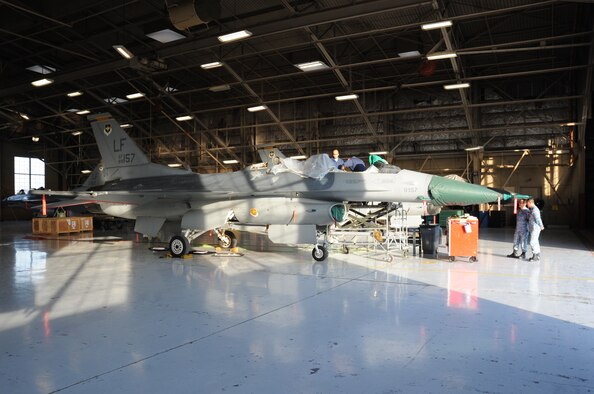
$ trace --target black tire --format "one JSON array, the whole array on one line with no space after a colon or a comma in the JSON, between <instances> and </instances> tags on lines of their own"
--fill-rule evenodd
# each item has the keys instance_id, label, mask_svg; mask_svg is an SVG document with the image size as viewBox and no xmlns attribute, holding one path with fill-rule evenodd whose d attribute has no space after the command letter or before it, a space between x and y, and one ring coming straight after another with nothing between
<instances>
[{"instance_id":1,"label":"black tire","mask_svg":"<svg viewBox=\"0 0 594 394\"><path fill-rule=\"evenodd\" d=\"M326 248L323 246L319 245L315 247L314 247L312 251L312 257L317 261L321 261L325 260L328 256L328 252Z\"/></svg>"},{"instance_id":2,"label":"black tire","mask_svg":"<svg viewBox=\"0 0 594 394\"><path fill-rule=\"evenodd\" d=\"M450 263L451 262L455 261L455 256L450 256L449 259Z\"/></svg>"},{"instance_id":3,"label":"black tire","mask_svg":"<svg viewBox=\"0 0 594 394\"><path fill-rule=\"evenodd\" d=\"M186 237L181 235L177 235L172 237L169 243L169 249L172 256L178 258L183 256L187 254L189 250L189 243Z\"/></svg>"},{"instance_id":4,"label":"black tire","mask_svg":"<svg viewBox=\"0 0 594 394\"><path fill-rule=\"evenodd\" d=\"M223 235L219 240L219 245L223 248L233 248L237 247L238 243L238 241L236 235L231 231L228 230L223 233Z\"/></svg>"},{"instance_id":5,"label":"black tire","mask_svg":"<svg viewBox=\"0 0 594 394\"><path fill-rule=\"evenodd\" d=\"M343 245L342 252L345 254L349 254L349 250L350 251L348 247L349 246Z\"/></svg>"},{"instance_id":6,"label":"black tire","mask_svg":"<svg viewBox=\"0 0 594 394\"><path fill-rule=\"evenodd\" d=\"M469 262L472 263L476 262L478 260L476 256L472 256L469 258Z\"/></svg>"}]
</instances>

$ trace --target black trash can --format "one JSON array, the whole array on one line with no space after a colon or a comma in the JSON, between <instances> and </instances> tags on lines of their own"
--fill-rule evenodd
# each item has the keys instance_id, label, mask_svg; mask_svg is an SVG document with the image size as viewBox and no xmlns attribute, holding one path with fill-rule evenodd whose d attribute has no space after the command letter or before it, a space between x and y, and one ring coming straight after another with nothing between
<instances>
[{"instance_id":1,"label":"black trash can","mask_svg":"<svg viewBox=\"0 0 594 394\"><path fill-rule=\"evenodd\" d=\"M428 224L424 225L419 225L420 230L422 250L424 255L432 255L437 256L438 250L439 245L441 240L441 227L437 224Z\"/></svg>"}]
</instances>

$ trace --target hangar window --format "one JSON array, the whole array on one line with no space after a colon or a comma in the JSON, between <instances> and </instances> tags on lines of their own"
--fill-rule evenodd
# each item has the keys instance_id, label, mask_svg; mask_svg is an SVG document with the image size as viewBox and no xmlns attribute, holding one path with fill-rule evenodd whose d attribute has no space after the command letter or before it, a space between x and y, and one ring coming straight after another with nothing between
<instances>
[{"instance_id":1,"label":"hangar window","mask_svg":"<svg viewBox=\"0 0 594 394\"><path fill-rule=\"evenodd\" d=\"M24 190L26 192L34 188L36 189L45 186L45 163L41 160L37 158L23 157L14 156L14 172L15 176L14 180L15 194L20 190Z\"/></svg>"}]
</instances>

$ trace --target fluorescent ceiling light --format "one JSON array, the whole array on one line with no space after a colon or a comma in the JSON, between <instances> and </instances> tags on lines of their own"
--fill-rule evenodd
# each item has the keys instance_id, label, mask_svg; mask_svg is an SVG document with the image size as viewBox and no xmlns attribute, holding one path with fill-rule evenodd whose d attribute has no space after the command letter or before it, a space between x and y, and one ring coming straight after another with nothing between
<instances>
[{"instance_id":1,"label":"fluorescent ceiling light","mask_svg":"<svg viewBox=\"0 0 594 394\"><path fill-rule=\"evenodd\" d=\"M105 98L104 101L109 104L118 104L128 102L128 100L116 97L112 97L108 98Z\"/></svg>"},{"instance_id":2,"label":"fluorescent ceiling light","mask_svg":"<svg viewBox=\"0 0 594 394\"><path fill-rule=\"evenodd\" d=\"M212 92L217 92L226 91L230 90L230 86L227 84L223 85L221 85L210 87L208 90Z\"/></svg>"},{"instance_id":3,"label":"fluorescent ceiling light","mask_svg":"<svg viewBox=\"0 0 594 394\"><path fill-rule=\"evenodd\" d=\"M127 59L132 59L134 56L125 46L121 45L113 45L112 47L123 57Z\"/></svg>"},{"instance_id":4,"label":"fluorescent ceiling light","mask_svg":"<svg viewBox=\"0 0 594 394\"><path fill-rule=\"evenodd\" d=\"M481 150L485 147L481 146L473 146L475 147L471 147L465 148L465 151L474 151Z\"/></svg>"},{"instance_id":5,"label":"fluorescent ceiling light","mask_svg":"<svg viewBox=\"0 0 594 394\"><path fill-rule=\"evenodd\" d=\"M424 24L421 26L422 30L431 30L440 28L445 27L451 27L452 25L452 21L448 20L444 21L443 21L432 23Z\"/></svg>"},{"instance_id":6,"label":"fluorescent ceiling light","mask_svg":"<svg viewBox=\"0 0 594 394\"><path fill-rule=\"evenodd\" d=\"M32 139L33 142L37 142L41 139L39 137L35 136L33 136Z\"/></svg>"},{"instance_id":7,"label":"fluorescent ceiling light","mask_svg":"<svg viewBox=\"0 0 594 394\"><path fill-rule=\"evenodd\" d=\"M338 101L354 100L358 98L359 96L356 94L351 94L347 95L337 96L334 98Z\"/></svg>"},{"instance_id":8,"label":"fluorescent ceiling light","mask_svg":"<svg viewBox=\"0 0 594 394\"><path fill-rule=\"evenodd\" d=\"M76 91L68 93L67 92L67 96L70 97L74 97L81 96L83 93L80 91Z\"/></svg>"},{"instance_id":9,"label":"fluorescent ceiling light","mask_svg":"<svg viewBox=\"0 0 594 394\"><path fill-rule=\"evenodd\" d=\"M256 112L261 111L266 109L268 107L265 105L258 105L260 106L249 107L246 109L250 112Z\"/></svg>"},{"instance_id":10,"label":"fluorescent ceiling light","mask_svg":"<svg viewBox=\"0 0 594 394\"><path fill-rule=\"evenodd\" d=\"M133 125L128 123L123 123L125 124L120 124L120 127L123 128L129 128L133 127Z\"/></svg>"},{"instance_id":11,"label":"fluorescent ceiling light","mask_svg":"<svg viewBox=\"0 0 594 394\"><path fill-rule=\"evenodd\" d=\"M176 41L187 37L174 31L169 29L164 29L152 33L146 34L146 36L162 43L166 43Z\"/></svg>"},{"instance_id":12,"label":"fluorescent ceiling light","mask_svg":"<svg viewBox=\"0 0 594 394\"><path fill-rule=\"evenodd\" d=\"M470 84L468 83L456 83L458 84L443 85L444 89L448 90L459 89L469 88Z\"/></svg>"},{"instance_id":13,"label":"fluorescent ceiling light","mask_svg":"<svg viewBox=\"0 0 594 394\"><path fill-rule=\"evenodd\" d=\"M186 116L182 116L176 117L177 122L178 121L187 121L193 119L193 116L191 115L184 115Z\"/></svg>"},{"instance_id":14,"label":"fluorescent ceiling light","mask_svg":"<svg viewBox=\"0 0 594 394\"><path fill-rule=\"evenodd\" d=\"M292 156L289 158L296 160L300 160L305 159L308 157L304 155L298 155L296 156Z\"/></svg>"},{"instance_id":15,"label":"fluorescent ceiling light","mask_svg":"<svg viewBox=\"0 0 594 394\"><path fill-rule=\"evenodd\" d=\"M449 58L453 58L457 57L457 54L453 52L436 52L429 55L427 55L427 59L430 60L436 60Z\"/></svg>"},{"instance_id":16,"label":"fluorescent ceiling light","mask_svg":"<svg viewBox=\"0 0 594 394\"><path fill-rule=\"evenodd\" d=\"M86 170L81 170L81 173L84 174L88 174L92 172L91 170L85 169Z\"/></svg>"},{"instance_id":17,"label":"fluorescent ceiling light","mask_svg":"<svg viewBox=\"0 0 594 394\"><path fill-rule=\"evenodd\" d=\"M239 161L234 159L230 160L224 160L223 163L226 164L235 164L239 163Z\"/></svg>"},{"instance_id":18,"label":"fluorescent ceiling light","mask_svg":"<svg viewBox=\"0 0 594 394\"><path fill-rule=\"evenodd\" d=\"M182 164L178 163L171 163L166 165L169 165L167 166L173 168L182 167Z\"/></svg>"},{"instance_id":19,"label":"fluorescent ceiling light","mask_svg":"<svg viewBox=\"0 0 594 394\"><path fill-rule=\"evenodd\" d=\"M561 126L575 126L576 124L576 122L568 122L570 123L561 124Z\"/></svg>"},{"instance_id":20,"label":"fluorescent ceiling light","mask_svg":"<svg viewBox=\"0 0 594 394\"><path fill-rule=\"evenodd\" d=\"M56 71L56 68L44 65L35 65L25 69L42 74L48 74Z\"/></svg>"},{"instance_id":21,"label":"fluorescent ceiling light","mask_svg":"<svg viewBox=\"0 0 594 394\"><path fill-rule=\"evenodd\" d=\"M77 112L76 113L76 114L81 115L85 115L90 113L90 111L88 110L81 110Z\"/></svg>"},{"instance_id":22,"label":"fluorescent ceiling light","mask_svg":"<svg viewBox=\"0 0 594 394\"><path fill-rule=\"evenodd\" d=\"M165 92L170 93L178 91L179 89L176 88L171 86L168 86L164 88Z\"/></svg>"},{"instance_id":23,"label":"fluorescent ceiling light","mask_svg":"<svg viewBox=\"0 0 594 394\"><path fill-rule=\"evenodd\" d=\"M75 131L71 133L73 136L78 136L82 134L82 131Z\"/></svg>"},{"instance_id":24,"label":"fluorescent ceiling light","mask_svg":"<svg viewBox=\"0 0 594 394\"><path fill-rule=\"evenodd\" d=\"M126 95L126 98L131 100L134 99L140 98L145 96L145 94L140 92L135 92L137 93L134 93Z\"/></svg>"},{"instance_id":25,"label":"fluorescent ceiling light","mask_svg":"<svg viewBox=\"0 0 594 394\"><path fill-rule=\"evenodd\" d=\"M79 109L71 108L66 111L69 112L73 113L81 111Z\"/></svg>"},{"instance_id":26,"label":"fluorescent ceiling light","mask_svg":"<svg viewBox=\"0 0 594 394\"><path fill-rule=\"evenodd\" d=\"M29 116L28 115L23 113L19 113L19 114L21 117L22 118L26 120L30 120Z\"/></svg>"},{"instance_id":27,"label":"fluorescent ceiling light","mask_svg":"<svg viewBox=\"0 0 594 394\"><path fill-rule=\"evenodd\" d=\"M54 82L52 79L43 78L45 79L42 79L31 82L32 85L36 87L39 87L51 84Z\"/></svg>"},{"instance_id":28,"label":"fluorescent ceiling light","mask_svg":"<svg viewBox=\"0 0 594 394\"><path fill-rule=\"evenodd\" d=\"M238 40L246 38L251 36L253 34L252 33L246 30L236 32L223 35L217 37L219 41L224 43Z\"/></svg>"},{"instance_id":29,"label":"fluorescent ceiling light","mask_svg":"<svg viewBox=\"0 0 594 394\"><path fill-rule=\"evenodd\" d=\"M387 151L377 151L373 152L369 152L370 155L384 155L388 153Z\"/></svg>"},{"instance_id":30,"label":"fluorescent ceiling light","mask_svg":"<svg viewBox=\"0 0 594 394\"><path fill-rule=\"evenodd\" d=\"M421 53L417 50L413 50L415 51L410 51L398 53L399 58L400 57L407 58L417 57L421 56Z\"/></svg>"},{"instance_id":31,"label":"fluorescent ceiling light","mask_svg":"<svg viewBox=\"0 0 594 394\"><path fill-rule=\"evenodd\" d=\"M320 70L330 68L324 62L320 61L311 61L313 62L309 62L297 64L295 66L301 70L305 72Z\"/></svg>"},{"instance_id":32,"label":"fluorescent ceiling light","mask_svg":"<svg viewBox=\"0 0 594 394\"><path fill-rule=\"evenodd\" d=\"M209 63L199 65L203 69L211 69L221 67L223 64L221 62L217 61Z\"/></svg>"}]
</instances>

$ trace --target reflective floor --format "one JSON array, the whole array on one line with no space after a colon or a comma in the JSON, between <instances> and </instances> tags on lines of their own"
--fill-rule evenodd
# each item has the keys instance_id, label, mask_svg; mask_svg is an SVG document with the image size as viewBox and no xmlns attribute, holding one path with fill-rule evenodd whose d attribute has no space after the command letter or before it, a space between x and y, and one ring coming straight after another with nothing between
<instances>
[{"instance_id":1,"label":"reflective floor","mask_svg":"<svg viewBox=\"0 0 594 394\"><path fill-rule=\"evenodd\" d=\"M242 258L198 254L189 259L171 259L150 250L131 233L120 238L104 233L57 239L34 239L27 222L0 222L0 392L5 393L375 393L579 393L594 392L594 257L583 237L568 229L546 229L542 234L542 261L538 264L504 257L511 249L512 229L481 229L478 262L471 264L461 258L450 264L443 246L438 259L413 257L386 262L384 254L353 247L348 255L332 249L326 264L314 263L310 248L275 247L272 252L255 251L267 243L254 237L243 238Z\"/></svg>"}]
</instances>

